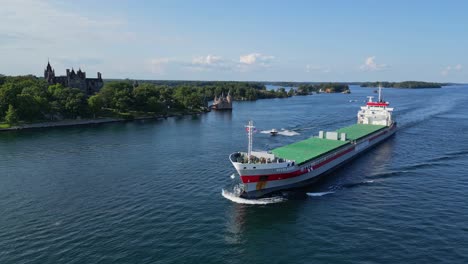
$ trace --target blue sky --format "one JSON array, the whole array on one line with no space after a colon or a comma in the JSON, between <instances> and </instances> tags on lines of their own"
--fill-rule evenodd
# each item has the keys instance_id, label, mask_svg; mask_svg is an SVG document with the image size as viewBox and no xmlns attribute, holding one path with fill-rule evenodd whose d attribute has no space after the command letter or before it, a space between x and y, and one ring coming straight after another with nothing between
<instances>
[{"instance_id":1,"label":"blue sky","mask_svg":"<svg viewBox=\"0 0 468 264\"><path fill-rule=\"evenodd\" d=\"M207 80L298 81L370 81L385 80L392 81L415 80L449 82L468 82L468 1L243 1L92 1L88 0L78 1L2 0L0 11L0 73L9 75L30 74L41 75L48 58L58 74L63 74L66 68L82 68L90 77L101 71L104 78Z\"/></svg>"}]
</instances>

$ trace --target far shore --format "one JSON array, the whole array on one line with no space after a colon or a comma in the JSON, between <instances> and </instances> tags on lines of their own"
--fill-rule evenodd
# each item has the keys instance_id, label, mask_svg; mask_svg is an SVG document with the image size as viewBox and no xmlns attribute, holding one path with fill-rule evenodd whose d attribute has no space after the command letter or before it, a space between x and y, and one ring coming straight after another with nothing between
<instances>
[{"instance_id":1,"label":"far shore","mask_svg":"<svg viewBox=\"0 0 468 264\"><path fill-rule=\"evenodd\" d=\"M21 130L40 129L58 127L63 127L82 126L100 124L122 122L128 122L140 120L156 120L165 118L170 117L176 117L192 115L197 115L202 114L199 112L195 112L191 113L186 113L162 115L152 116L136 117L132 119L114 118L106 118L84 119L67 120L55 121L41 122L26 124L16 125L11 127L5 128L0 128L0 132L15 131Z\"/></svg>"}]
</instances>

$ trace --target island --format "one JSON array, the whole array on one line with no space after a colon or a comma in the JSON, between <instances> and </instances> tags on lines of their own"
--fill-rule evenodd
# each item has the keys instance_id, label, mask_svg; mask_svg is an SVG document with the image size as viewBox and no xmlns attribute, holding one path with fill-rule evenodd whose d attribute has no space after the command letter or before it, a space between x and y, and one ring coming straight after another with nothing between
<instances>
[{"instance_id":1,"label":"island","mask_svg":"<svg viewBox=\"0 0 468 264\"><path fill-rule=\"evenodd\" d=\"M349 87L347 84L341 83L317 83L315 84L300 84L297 89L296 94L297 95L308 95L314 93L350 93Z\"/></svg>"},{"instance_id":2,"label":"island","mask_svg":"<svg viewBox=\"0 0 468 264\"><path fill-rule=\"evenodd\" d=\"M402 82L368 82L360 83L361 87L376 87L380 86L386 88L401 88L412 89L433 88L440 88L448 84L431 82L413 81L404 81Z\"/></svg>"},{"instance_id":3,"label":"island","mask_svg":"<svg viewBox=\"0 0 468 264\"><path fill-rule=\"evenodd\" d=\"M21 76L8 76L0 75L0 130L60 126L66 126L112 122L151 118L161 118L170 116L199 114L209 111L208 102L224 94L230 94L233 100L241 101L271 98L286 98L294 95L293 91L289 93L283 88L272 90L267 90L264 84L257 82L209 82L187 81L143 81L121 80L103 80L102 88L98 90L85 89L90 86L68 87L66 83L55 81L60 79L56 77L52 78L44 78L31 75ZM82 78L82 83L86 83L86 79Z\"/></svg>"},{"instance_id":4,"label":"island","mask_svg":"<svg viewBox=\"0 0 468 264\"><path fill-rule=\"evenodd\" d=\"M294 84L294 88L287 90L283 86L273 90L266 89L265 82L207 81L124 80L109 80L103 79L98 71L98 78L87 78L86 73L81 71L67 70L65 76L55 76L55 70L48 64L43 77L37 77L33 75L17 76L10 76L0 75L0 130L22 129L31 128L80 125L126 121L142 119L165 118L170 116L191 115L199 114L210 111L209 102L214 102L224 95L228 95L231 101L252 101L260 99L281 98L306 95L319 92L332 93L349 92L348 84L341 83L286 83L290 85Z\"/></svg>"}]
</instances>

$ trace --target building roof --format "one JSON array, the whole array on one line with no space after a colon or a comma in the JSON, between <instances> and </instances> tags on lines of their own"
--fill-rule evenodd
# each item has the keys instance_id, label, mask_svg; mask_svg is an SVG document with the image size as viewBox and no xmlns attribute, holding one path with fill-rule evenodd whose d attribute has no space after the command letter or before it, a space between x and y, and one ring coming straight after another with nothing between
<instances>
[{"instance_id":1,"label":"building roof","mask_svg":"<svg viewBox=\"0 0 468 264\"><path fill-rule=\"evenodd\" d=\"M276 156L284 159L293 160L298 164L305 162L314 158L318 157L344 145L349 144L349 141L330 140L326 139L314 138L310 138L305 140L281 147L272 150L272 153Z\"/></svg>"},{"instance_id":2,"label":"building roof","mask_svg":"<svg viewBox=\"0 0 468 264\"><path fill-rule=\"evenodd\" d=\"M346 138L349 140L357 140L367 135L377 131L386 127L383 125L360 124L355 124L350 126L342 128L337 130L338 133L346 133Z\"/></svg>"}]
</instances>

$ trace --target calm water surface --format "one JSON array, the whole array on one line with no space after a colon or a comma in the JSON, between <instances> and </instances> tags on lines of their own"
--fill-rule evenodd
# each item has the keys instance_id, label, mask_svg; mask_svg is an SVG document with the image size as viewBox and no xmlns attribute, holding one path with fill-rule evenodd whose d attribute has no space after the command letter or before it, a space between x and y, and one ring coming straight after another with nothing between
<instances>
[{"instance_id":1,"label":"calm water surface","mask_svg":"<svg viewBox=\"0 0 468 264\"><path fill-rule=\"evenodd\" d=\"M355 123L357 110L367 95L372 95L371 89L352 87L352 95L330 94L235 103L233 113L213 112L200 116L121 124L111 124L87 127L0 133L0 263L468 263L468 86L438 89L409 90L385 89L386 99L392 102L400 128L396 135L342 168L317 185L296 191L280 202L260 205L238 204L221 196L222 189L231 190L239 180L228 160L229 153L247 148L247 139L243 125L252 118L259 129L283 128L300 133L295 136L271 136L259 133L255 135L254 147L258 149L269 149L309 137L324 129L330 130ZM310 197L306 193L331 192L327 195Z\"/></svg>"}]
</instances>

